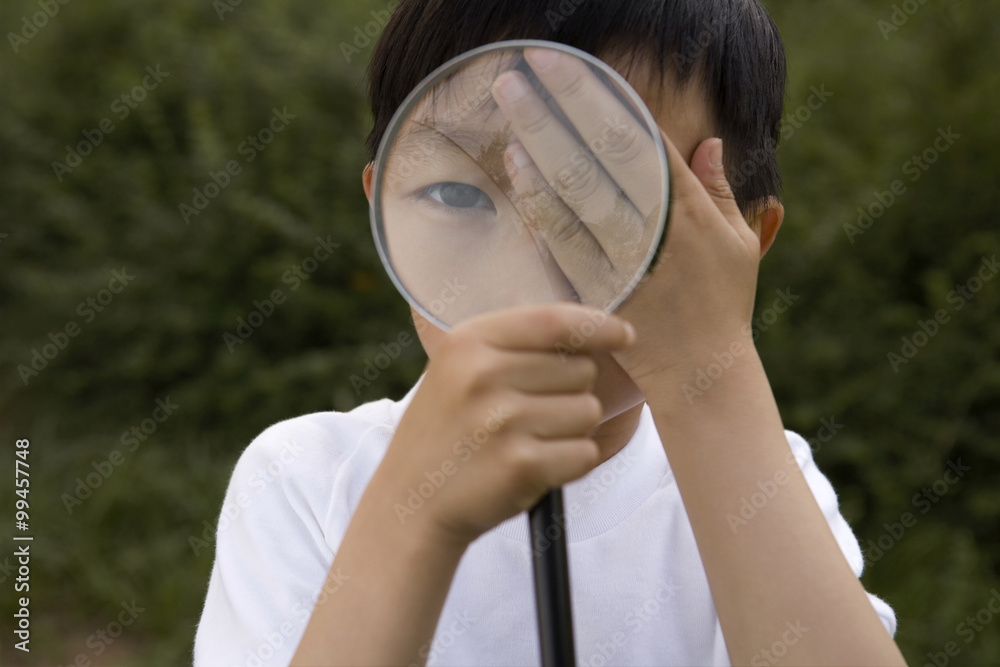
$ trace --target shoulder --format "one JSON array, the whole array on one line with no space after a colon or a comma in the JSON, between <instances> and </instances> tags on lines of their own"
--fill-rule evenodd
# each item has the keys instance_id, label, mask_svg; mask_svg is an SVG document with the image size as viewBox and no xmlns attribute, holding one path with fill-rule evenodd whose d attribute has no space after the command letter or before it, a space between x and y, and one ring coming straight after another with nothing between
<instances>
[{"instance_id":1,"label":"shoulder","mask_svg":"<svg viewBox=\"0 0 1000 667\"><path fill-rule=\"evenodd\" d=\"M812 455L819 449L819 442L815 440L815 445L798 433L785 429L785 435L791 450L787 461L791 464L792 458L801 470L818 503L829 521L839 516L838 501L836 493L832 485L827 478L819 469Z\"/></svg>"},{"instance_id":2,"label":"shoulder","mask_svg":"<svg viewBox=\"0 0 1000 667\"><path fill-rule=\"evenodd\" d=\"M256 509L250 515L280 513L287 521L292 513L328 528L331 511L347 512L346 520L384 455L398 423L420 380L400 401L383 399L363 404L348 412L329 411L307 414L279 422L262 431L244 450L235 465L227 493L227 504Z\"/></svg>"},{"instance_id":3,"label":"shoulder","mask_svg":"<svg viewBox=\"0 0 1000 667\"><path fill-rule=\"evenodd\" d=\"M250 466L276 461L289 466L306 468L317 463L332 463L350 455L353 450L360 445L369 431L380 428L394 429L396 418L394 409L398 404L388 399L380 399L360 406L348 412L329 411L306 414L278 422L265 429L245 448L236 465L236 473Z\"/></svg>"},{"instance_id":4,"label":"shoulder","mask_svg":"<svg viewBox=\"0 0 1000 667\"><path fill-rule=\"evenodd\" d=\"M797 464L801 468L808 464L813 464L812 450L812 446L803 436L796 432L791 430L785 429L785 435Z\"/></svg>"},{"instance_id":5,"label":"shoulder","mask_svg":"<svg viewBox=\"0 0 1000 667\"><path fill-rule=\"evenodd\" d=\"M343 535L358 498L380 462L410 397L417 385L400 401L385 399L367 403L347 412L319 412L281 421L262 431L243 451L232 474L215 531L215 561L196 638L195 665L235 664L265 645L275 658L266 664L287 663L304 627ZM259 644L265 635L271 643Z\"/></svg>"}]
</instances>

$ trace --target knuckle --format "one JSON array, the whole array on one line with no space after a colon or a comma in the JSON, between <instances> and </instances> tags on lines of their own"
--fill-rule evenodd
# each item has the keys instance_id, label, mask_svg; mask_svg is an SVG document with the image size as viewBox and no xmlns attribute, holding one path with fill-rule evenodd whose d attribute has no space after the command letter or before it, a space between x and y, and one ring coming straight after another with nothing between
<instances>
[{"instance_id":1,"label":"knuckle","mask_svg":"<svg viewBox=\"0 0 1000 667\"><path fill-rule=\"evenodd\" d=\"M589 356L582 355L577 357L577 361L581 378L586 384L586 386L591 387L596 383L599 373L599 368L596 360Z\"/></svg>"},{"instance_id":2,"label":"knuckle","mask_svg":"<svg viewBox=\"0 0 1000 667\"><path fill-rule=\"evenodd\" d=\"M636 128L631 126L627 126L611 133L604 154L609 161L618 164L628 164L640 158L644 149L644 145Z\"/></svg>"},{"instance_id":3,"label":"knuckle","mask_svg":"<svg viewBox=\"0 0 1000 667\"><path fill-rule=\"evenodd\" d=\"M582 253L586 248L587 238L585 232L589 234L579 220L573 216L561 216L549 222L549 230L548 234L552 242L556 244L566 252L580 251Z\"/></svg>"},{"instance_id":4,"label":"knuckle","mask_svg":"<svg viewBox=\"0 0 1000 667\"><path fill-rule=\"evenodd\" d=\"M523 119L521 123L521 128L523 132L529 135L540 135L548 131L552 123L552 117L547 107L543 106L539 108L528 108L523 110Z\"/></svg>"},{"instance_id":5,"label":"knuckle","mask_svg":"<svg viewBox=\"0 0 1000 667\"><path fill-rule=\"evenodd\" d=\"M556 182L557 192L563 197L572 201L582 201L596 194L600 186L602 173L594 158L579 152L569 158L567 165L559 170Z\"/></svg>"},{"instance_id":6,"label":"knuckle","mask_svg":"<svg viewBox=\"0 0 1000 667\"><path fill-rule=\"evenodd\" d=\"M539 329L554 337L561 337L563 333L567 328L566 318L559 308L548 307L538 311L535 315L533 325Z\"/></svg>"},{"instance_id":7,"label":"knuckle","mask_svg":"<svg viewBox=\"0 0 1000 667\"><path fill-rule=\"evenodd\" d=\"M586 92L586 85L587 81L584 77L582 72L568 69L564 66L558 89L559 93L568 97L579 97Z\"/></svg>"},{"instance_id":8,"label":"knuckle","mask_svg":"<svg viewBox=\"0 0 1000 667\"><path fill-rule=\"evenodd\" d=\"M539 185L538 189L525 200L525 208L531 220L535 225L542 220L557 220L566 215L565 204L551 188L547 183L543 185Z\"/></svg>"},{"instance_id":9,"label":"knuckle","mask_svg":"<svg viewBox=\"0 0 1000 667\"><path fill-rule=\"evenodd\" d=\"M499 408L508 417L500 422L498 430L511 425L522 423L531 410L531 403L523 395L512 389L497 391L491 398L490 404L484 408L484 414L491 408Z\"/></svg>"},{"instance_id":10,"label":"knuckle","mask_svg":"<svg viewBox=\"0 0 1000 667\"><path fill-rule=\"evenodd\" d=\"M537 460L537 456L533 448L530 443L524 440L520 440L509 443L503 452L504 463L509 473L522 480L532 479Z\"/></svg>"},{"instance_id":11,"label":"knuckle","mask_svg":"<svg viewBox=\"0 0 1000 667\"><path fill-rule=\"evenodd\" d=\"M735 201L735 196L728 182L723 178L713 180L706 184L706 189L714 198L724 200L731 200Z\"/></svg>"},{"instance_id":12,"label":"knuckle","mask_svg":"<svg viewBox=\"0 0 1000 667\"><path fill-rule=\"evenodd\" d=\"M473 330L456 328L443 340L433 363L441 364L442 370L453 380L460 389L469 395L477 395L486 392L493 386L502 370L502 365L498 353L483 342Z\"/></svg>"},{"instance_id":13,"label":"knuckle","mask_svg":"<svg viewBox=\"0 0 1000 667\"><path fill-rule=\"evenodd\" d=\"M588 470L592 469L598 465L601 455L600 448L596 441L591 438L587 438L582 441L583 457L585 464L585 468Z\"/></svg>"},{"instance_id":14,"label":"knuckle","mask_svg":"<svg viewBox=\"0 0 1000 667\"><path fill-rule=\"evenodd\" d=\"M603 407L601 402L594 394L588 393L583 395L581 402L581 410L583 418L589 423L594 425L599 424L603 416Z\"/></svg>"},{"instance_id":15,"label":"knuckle","mask_svg":"<svg viewBox=\"0 0 1000 667\"><path fill-rule=\"evenodd\" d=\"M475 354L470 354L461 360L464 372L469 378L470 388L478 392L485 392L496 386L499 379L502 375L504 366L499 355L487 348L477 350Z\"/></svg>"}]
</instances>

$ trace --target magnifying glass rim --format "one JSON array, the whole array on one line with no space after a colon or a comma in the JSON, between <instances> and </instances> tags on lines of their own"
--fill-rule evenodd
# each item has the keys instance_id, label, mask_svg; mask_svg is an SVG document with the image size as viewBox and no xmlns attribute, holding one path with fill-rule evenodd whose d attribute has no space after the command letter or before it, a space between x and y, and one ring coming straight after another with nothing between
<instances>
[{"instance_id":1,"label":"magnifying glass rim","mask_svg":"<svg viewBox=\"0 0 1000 667\"><path fill-rule=\"evenodd\" d=\"M595 56L572 46L553 41L532 39L516 39L490 43L462 53L444 63L423 79L407 96L391 118L375 156L373 174L374 186L372 194L372 204L369 209L372 232L378 254L393 284L409 304L426 319L442 330L448 331L454 326L444 323L418 303L403 283L391 263L382 218L383 165L406 119L411 111L427 92L459 68L483 55L496 51L522 50L533 47L557 50L582 59L606 74L627 94L649 128L656 128L653 137L659 162L662 182L659 222L653 242L639 267L624 289L602 310L611 313L629 297L659 251L667 226L670 181L667 154L656 122L643 100L626 79L609 65Z\"/></svg>"}]
</instances>

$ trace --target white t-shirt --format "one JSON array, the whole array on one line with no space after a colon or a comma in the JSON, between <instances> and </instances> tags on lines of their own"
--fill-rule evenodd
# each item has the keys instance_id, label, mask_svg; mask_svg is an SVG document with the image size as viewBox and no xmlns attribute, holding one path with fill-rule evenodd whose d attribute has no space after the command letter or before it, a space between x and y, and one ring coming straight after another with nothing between
<instances>
[{"instance_id":1,"label":"white t-shirt","mask_svg":"<svg viewBox=\"0 0 1000 667\"><path fill-rule=\"evenodd\" d=\"M263 667L289 664L319 595L336 595L336 585L320 591L358 501L384 454L419 381L403 399L371 401L347 413L328 412L305 415L270 426L250 444L239 459L226 494L216 537L216 557L194 647L194 667ZM647 404L632 439L621 451L585 476L563 487L577 663L582 666L625 665L729 665L725 644L691 527ZM521 513L481 536L469 546L455 575L432 642L423 648L429 666L540 665L527 514ZM785 431L791 448L852 570L860 576L864 561L857 541L839 510L833 486L814 464L808 443L796 433ZM896 618L888 604L869 593L872 604L891 636L895 634Z\"/></svg>"}]
</instances>

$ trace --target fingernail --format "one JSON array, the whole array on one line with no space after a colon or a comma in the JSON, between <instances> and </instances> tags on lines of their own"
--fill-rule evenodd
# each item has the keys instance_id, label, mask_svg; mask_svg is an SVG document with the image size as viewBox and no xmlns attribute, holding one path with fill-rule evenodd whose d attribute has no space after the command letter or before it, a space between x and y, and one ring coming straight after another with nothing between
<instances>
[{"instance_id":1,"label":"fingernail","mask_svg":"<svg viewBox=\"0 0 1000 667\"><path fill-rule=\"evenodd\" d=\"M518 74L507 72L498 77L495 83L495 87L501 98L506 101L510 102L515 101L525 96L529 90L529 86L522 76Z\"/></svg>"},{"instance_id":2,"label":"fingernail","mask_svg":"<svg viewBox=\"0 0 1000 667\"><path fill-rule=\"evenodd\" d=\"M717 170L722 168L723 160L723 143L721 139L715 139L710 147L709 154L709 162L711 167Z\"/></svg>"},{"instance_id":3,"label":"fingernail","mask_svg":"<svg viewBox=\"0 0 1000 667\"><path fill-rule=\"evenodd\" d=\"M535 71L546 71L554 65L559 56L558 52L550 49L538 48L533 48L524 50L524 55L526 59Z\"/></svg>"},{"instance_id":4,"label":"fingernail","mask_svg":"<svg viewBox=\"0 0 1000 667\"><path fill-rule=\"evenodd\" d=\"M516 143L510 146L508 150L511 159L514 165L518 168L525 168L532 164L532 161L530 157L527 153L522 144Z\"/></svg>"}]
</instances>

